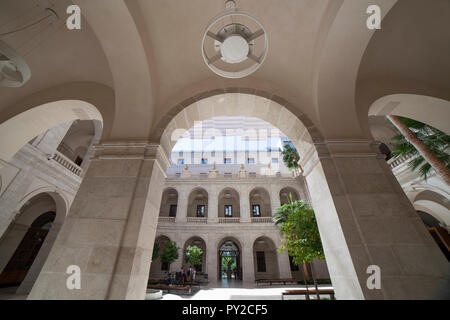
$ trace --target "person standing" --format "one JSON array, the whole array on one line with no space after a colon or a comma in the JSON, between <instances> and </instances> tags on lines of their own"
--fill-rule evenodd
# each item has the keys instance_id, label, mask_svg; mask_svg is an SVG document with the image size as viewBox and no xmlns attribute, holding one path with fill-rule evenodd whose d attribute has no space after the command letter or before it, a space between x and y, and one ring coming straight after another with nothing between
<instances>
[{"instance_id":1,"label":"person standing","mask_svg":"<svg viewBox=\"0 0 450 320\"><path fill-rule=\"evenodd\" d=\"M182 273L182 279L183 285L187 280L186 271L183 266L181 271Z\"/></svg>"}]
</instances>

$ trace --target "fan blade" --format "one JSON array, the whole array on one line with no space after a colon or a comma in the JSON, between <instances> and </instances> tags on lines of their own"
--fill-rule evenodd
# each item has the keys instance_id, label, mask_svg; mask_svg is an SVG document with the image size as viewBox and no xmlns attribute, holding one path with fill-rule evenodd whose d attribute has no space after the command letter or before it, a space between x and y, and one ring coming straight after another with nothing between
<instances>
[{"instance_id":1,"label":"fan blade","mask_svg":"<svg viewBox=\"0 0 450 320\"><path fill-rule=\"evenodd\" d=\"M216 34L210 31L207 32L207 36L208 36L221 43L225 40L224 39Z\"/></svg>"},{"instance_id":2,"label":"fan blade","mask_svg":"<svg viewBox=\"0 0 450 320\"><path fill-rule=\"evenodd\" d=\"M254 61L259 64L261 63L260 60L260 58L252 54L250 54L249 53L248 58Z\"/></svg>"},{"instance_id":3,"label":"fan blade","mask_svg":"<svg viewBox=\"0 0 450 320\"><path fill-rule=\"evenodd\" d=\"M5 66L2 70L3 75L8 79L17 82L21 82L23 81L23 77L21 73L22 72L17 71Z\"/></svg>"},{"instance_id":4,"label":"fan blade","mask_svg":"<svg viewBox=\"0 0 450 320\"><path fill-rule=\"evenodd\" d=\"M260 29L258 30L251 35L247 40L249 42L265 34L264 30L262 29Z\"/></svg>"},{"instance_id":5,"label":"fan blade","mask_svg":"<svg viewBox=\"0 0 450 320\"><path fill-rule=\"evenodd\" d=\"M216 55L209 59L208 58L208 63L211 64L217 61L222 58L221 52L219 51Z\"/></svg>"}]
</instances>

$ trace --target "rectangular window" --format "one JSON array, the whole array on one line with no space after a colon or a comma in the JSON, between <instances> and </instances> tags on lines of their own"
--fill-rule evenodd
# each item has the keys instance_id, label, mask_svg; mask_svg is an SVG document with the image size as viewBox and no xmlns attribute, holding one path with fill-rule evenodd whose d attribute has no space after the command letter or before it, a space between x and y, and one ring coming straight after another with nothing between
<instances>
[{"instance_id":1,"label":"rectangular window","mask_svg":"<svg viewBox=\"0 0 450 320\"><path fill-rule=\"evenodd\" d=\"M278 158L272 158L271 162L275 164L278 164Z\"/></svg>"},{"instance_id":2,"label":"rectangular window","mask_svg":"<svg viewBox=\"0 0 450 320\"><path fill-rule=\"evenodd\" d=\"M225 217L232 217L232 205L225 205L225 209L224 214L225 212Z\"/></svg>"},{"instance_id":3,"label":"rectangular window","mask_svg":"<svg viewBox=\"0 0 450 320\"><path fill-rule=\"evenodd\" d=\"M231 164L231 158L224 158L224 164Z\"/></svg>"},{"instance_id":4,"label":"rectangular window","mask_svg":"<svg viewBox=\"0 0 450 320\"><path fill-rule=\"evenodd\" d=\"M255 163L255 159L253 158L248 158L248 164L254 164Z\"/></svg>"},{"instance_id":5,"label":"rectangular window","mask_svg":"<svg viewBox=\"0 0 450 320\"><path fill-rule=\"evenodd\" d=\"M84 160L80 157L78 155L75 161L75 165L76 163L78 166L82 166L81 165L83 161Z\"/></svg>"},{"instance_id":6,"label":"rectangular window","mask_svg":"<svg viewBox=\"0 0 450 320\"><path fill-rule=\"evenodd\" d=\"M292 256L289 256L290 267L291 271L299 271L299 266L295 264L294 264Z\"/></svg>"},{"instance_id":7,"label":"rectangular window","mask_svg":"<svg viewBox=\"0 0 450 320\"><path fill-rule=\"evenodd\" d=\"M161 270L164 271L168 271L169 269L169 264L166 262L162 262L161 265Z\"/></svg>"},{"instance_id":8,"label":"rectangular window","mask_svg":"<svg viewBox=\"0 0 450 320\"><path fill-rule=\"evenodd\" d=\"M197 208L197 217L205 217L205 205L198 205Z\"/></svg>"},{"instance_id":9,"label":"rectangular window","mask_svg":"<svg viewBox=\"0 0 450 320\"><path fill-rule=\"evenodd\" d=\"M179 153L180 158L181 157L183 156L183 152L181 150Z\"/></svg>"},{"instance_id":10,"label":"rectangular window","mask_svg":"<svg viewBox=\"0 0 450 320\"><path fill-rule=\"evenodd\" d=\"M260 205L252 205L252 213L253 217L259 217L261 216L260 209Z\"/></svg>"},{"instance_id":11,"label":"rectangular window","mask_svg":"<svg viewBox=\"0 0 450 320\"><path fill-rule=\"evenodd\" d=\"M184 165L184 159L178 159L178 165Z\"/></svg>"},{"instance_id":12,"label":"rectangular window","mask_svg":"<svg viewBox=\"0 0 450 320\"><path fill-rule=\"evenodd\" d=\"M201 158L201 164L207 164L208 163L207 159L203 158L202 160Z\"/></svg>"},{"instance_id":13,"label":"rectangular window","mask_svg":"<svg viewBox=\"0 0 450 320\"><path fill-rule=\"evenodd\" d=\"M257 272L266 272L265 255L264 251L259 251L255 253L257 254Z\"/></svg>"},{"instance_id":14,"label":"rectangular window","mask_svg":"<svg viewBox=\"0 0 450 320\"><path fill-rule=\"evenodd\" d=\"M175 217L176 215L177 209L177 205L170 205L169 217Z\"/></svg>"}]
</instances>

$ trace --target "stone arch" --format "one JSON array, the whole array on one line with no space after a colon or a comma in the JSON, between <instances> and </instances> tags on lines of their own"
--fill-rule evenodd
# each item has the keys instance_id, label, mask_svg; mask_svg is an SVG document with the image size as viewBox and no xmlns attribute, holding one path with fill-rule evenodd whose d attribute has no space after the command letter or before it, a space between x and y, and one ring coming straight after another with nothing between
<instances>
[{"instance_id":1,"label":"stone arch","mask_svg":"<svg viewBox=\"0 0 450 320\"><path fill-rule=\"evenodd\" d=\"M218 218L226 218L225 211L225 206L231 206L231 217L236 217L236 218L241 216L240 209L240 199L239 192L235 189L230 187L226 187L219 192L218 199Z\"/></svg>"},{"instance_id":2,"label":"stone arch","mask_svg":"<svg viewBox=\"0 0 450 320\"><path fill-rule=\"evenodd\" d=\"M36 246L37 250L28 270L24 275L17 290L18 294L28 294L31 290L51 250L67 213L68 208L65 197L50 188L41 188L30 193L22 199L18 208L18 214L13 221L5 234L4 240L0 244L0 249L3 260L1 268L7 273L9 264L5 265L4 259L7 258L10 263L15 264L10 261L14 258L18 250L21 250L19 244L26 240L23 240L36 233L42 234L43 241ZM44 226L43 223L36 223L43 218L52 224ZM16 251L8 250L10 248Z\"/></svg>"},{"instance_id":3,"label":"stone arch","mask_svg":"<svg viewBox=\"0 0 450 320\"><path fill-rule=\"evenodd\" d=\"M279 268L278 263L277 248L275 243L270 237L266 236L260 236L253 241L252 246L252 250L254 262L254 269L255 279L274 279L279 278Z\"/></svg>"},{"instance_id":4,"label":"stone arch","mask_svg":"<svg viewBox=\"0 0 450 320\"><path fill-rule=\"evenodd\" d=\"M422 211L430 215L440 222L444 227L449 228L450 226L450 206L448 203L447 198L440 194L430 190L424 190L415 195L412 201L414 208L418 211Z\"/></svg>"},{"instance_id":5,"label":"stone arch","mask_svg":"<svg viewBox=\"0 0 450 320\"><path fill-rule=\"evenodd\" d=\"M273 213L272 212L272 208L271 204L270 193L263 187L255 187L250 191L248 196L252 217L271 217ZM257 210L259 210L259 215L255 215ZM253 206L259 206L259 209L256 207Z\"/></svg>"},{"instance_id":6,"label":"stone arch","mask_svg":"<svg viewBox=\"0 0 450 320\"><path fill-rule=\"evenodd\" d=\"M208 191L201 187L195 187L189 192L188 203L187 213L187 217L208 217L208 200L209 196ZM202 210L202 206L204 206Z\"/></svg>"},{"instance_id":7,"label":"stone arch","mask_svg":"<svg viewBox=\"0 0 450 320\"><path fill-rule=\"evenodd\" d=\"M170 241L172 241L170 237L164 234L158 234L154 240L154 244L159 246L159 253L157 258L151 262L149 279L162 279L163 273L164 272L168 270L162 270L162 264L160 259L160 255L164 247L164 244Z\"/></svg>"},{"instance_id":8,"label":"stone arch","mask_svg":"<svg viewBox=\"0 0 450 320\"><path fill-rule=\"evenodd\" d=\"M406 117L426 123L450 135L450 129L448 123L448 119L450 119L450 101L430 96L400 93L398 94L392 94L384 96L373 102L369 109L369 116L379 116L394 115Z\"/></svg>"},{"instance_id":9,"label":"stone arch","mask_svg":"<svg viewBox=\"0 0 450 320\"><path fill-rule=\"evenodd\" d=\"M290 202L290 196L292 193L292 200L295 201L301 200L299 192L294 188L290 186L285 186L287 187L283 187L279 192L280 202L281 205L286 204Z\"/></svg>"},{"instance_id":10,"label":"stone arch","mask_svg":"<svg viewBox=\"0 0 450 320\"><path fill-rule=\"evenodd\" d=\"M203 251L202 258L202 263L200 267L195 266L197 272L206 272L207 268L206 264L207 262L206 258L207 256L207 249L205 240L202 237L198 236L193 236L191 237L185 241L183 248L182 264L185 268L189 268L190 265L187 264L185 260L187 247L193 245L197 246L198 247Z\"/></svg>"},{"instance_id":11,"label":"stone arch","mask_svg":"<svg viewBox=\"0 0 450 320\"><path fill-rule=\"evenodd\" d=\"M165 189L162 194L160 210L159 215L161 217L175 217L177 213L178 203L179 194L178 192L175 188L171 187Z\"/></svg>"},{"instance_id":12,"label":"stone arch","mask_svg":"<svg viewBox=\"0 0 450 320\"><path fill-rule=\"evenodd\" d=\"M45 187L42 187L32 191L24 196L20 201L16 208L16 212L20 212L21 208L34 197L40 194L48 194L52 198L55 203L56 207L56 214L55 223L62 225L66 217L71 204L69 200L65 194L59 190L54 187L49 186Z\"/></svg>"},{"instance_id":13,"label":"stone arch","mask_svg":"<svg viewBox=\"0 0 450 320\"><path fill-rule=\"evenodd\" d=\"M242 254L243 252L243 245L241 241L233 235L226 235L219 240L217 244L217 254L218 266L217 271L218 275L218 279L222 279L221 269L222 260L221 249L227 242L231 242L232 243L237 247L238 251L237 256L236 254L237 275L237 279L242 280L243 276L242 272L243 266L242 268L243 258Z\"/></svg>"},{"instance_id":14,"label":"stone arch","mask_svg":"<svg viewBox=\"0 0 450 320\"><path fill-rule=\"evenodd\" d=\"M330 5L330 9L335 10L336 14L331 24L327 26L326 36L321 37L323 41L319 44L322 52L318 56L314 70L313 79L314 102L316 106L317 118L319 118L323 136L328 139L338 139L344 137L351 137L363 140L368 140L368 134L362 130L367 124L367 117L362 117L356 113L355 95L356 83L359 69L367 47L375 32L363 26L365 19L355 17L355 12L361 12L361 18L366 11L368 6L366 1L339 1L335 1L334 5ZM382 20L386 17L397 1L393 0L377 4L381 10ZM361 27L355 28L354 21L361 19ZM336 119L340 119L337 126ZM343 113L347 116L342 117ZM337 8L332 6L340 6Z\"/></svg>"},{"instance_id":15,"label":"stone arch","mask_svg":"<svg viewBox=\"0 0 450 320\"><path fill-rule=\"evenodd\" d=\"M151 141L162 143L161 144L168 155L182 134L194 125L196 121L202 121L217 116L236 116L243 115L262 119L278 128L284 128L283 132L294 144L303 157L314 149L313 144L323 142L323 137L319 130L307 116L291 103L280 97L264 91L246 88L229 88L204 92L179 103L171 109L170 113L158 122L151 134Z\"/></svg>"},{"instance_id":16,"label":"stone arch","mask_svg":"<svg viewBox=\"0 0 450 320\"><path fill-rule=\"evenodd\" d=\"M1 148L0 155L0 159L8 161L30 140L49 129L64 123L73 121L77 119L90 120L98 120L103 122L103 118L100 112L95 106L88 102L80 100L60 100L46 103L29 109L11 118L0 124L0 144Z\"/></svg>"}]
</instances>

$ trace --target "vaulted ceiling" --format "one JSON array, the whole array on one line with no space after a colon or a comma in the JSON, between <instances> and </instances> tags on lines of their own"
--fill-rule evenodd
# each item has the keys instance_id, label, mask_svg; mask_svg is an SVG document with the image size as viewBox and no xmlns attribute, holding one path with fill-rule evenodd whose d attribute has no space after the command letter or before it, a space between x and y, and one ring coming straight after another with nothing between
<instances>
[{"instance_id":1,"label":"vaulted ceiling","mask_svg":"<svg viewBox=\"0 0 450 320\"><path fill-rule=\"evenodd\" d=\"M365 139L369 137L367 115L370 104L381 96L391 93L385 85L391 83L390 90L413 91L437 95L449 100L450 13L448 0L433 0L433 4L422 0L359 0L285 0L281 2L270 0L237 0L238 8L252 14L266 29L269 41L269 53L262 67L250 76L242 79L226 79L216 75L205 65L201 53L201 41L204 30L212 18L224 10L224 0L107 0L74 0L83 10L82 30L69 31L65 27L66 7L73 2L66 0L3 0L0 4L0 33L33 21L46 6L57 11L60 19L51 25L46 22L12 35L0 38L19 52L31 67L32 79L22 88L0 88L0 122L29 108L39 102L40 92L47 97L50 89L75 83L94 84L110 89L115 101L114 105L108 102L100 110L109 123L110 129L104 139L145 139L161 119L173 117L176 106L187 99L211 90L231 88L250 88L282 97L310 119L327 139ZM382 29L375 32L366 28L366 9L371 3L381 6L383 18ZM74 100L77 89L61 90L61 100L66 92ZM84 95L96 95L97 89L84 89ZM33 103L26 99L31 94Z\"/></svg>"}]
</instances>

